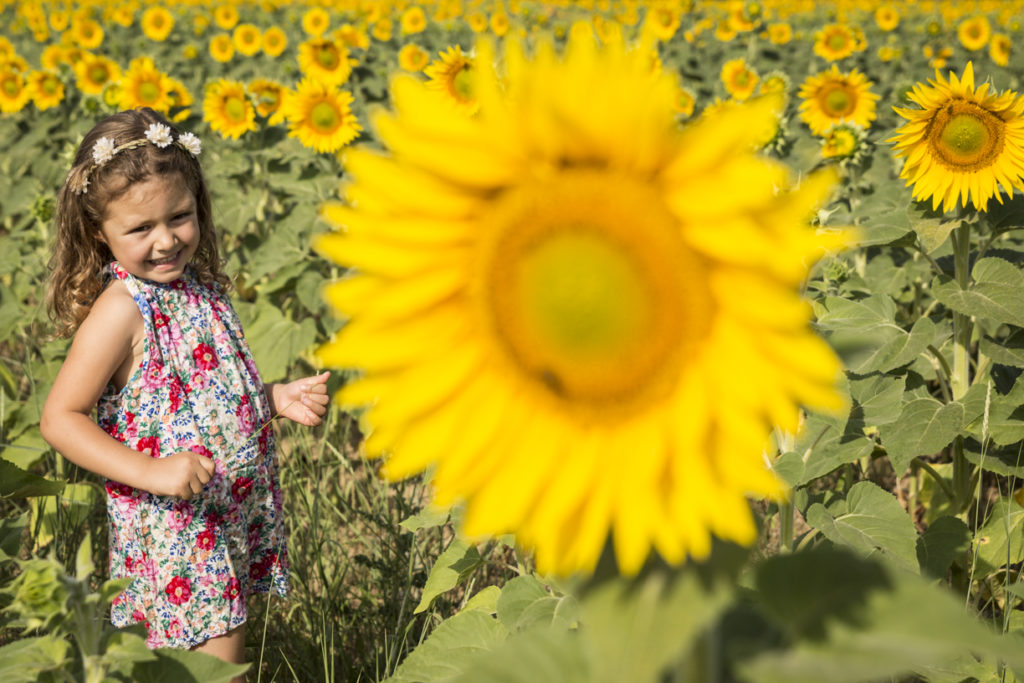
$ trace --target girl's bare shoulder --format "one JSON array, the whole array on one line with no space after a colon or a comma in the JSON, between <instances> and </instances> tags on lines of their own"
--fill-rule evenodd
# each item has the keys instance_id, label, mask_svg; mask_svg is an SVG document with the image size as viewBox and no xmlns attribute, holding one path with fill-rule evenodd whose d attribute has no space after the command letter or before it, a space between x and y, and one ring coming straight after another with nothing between
<instances>
[{"instance_id":1,"label":"girl's bare shoulder","mask_svg":"<svg viewBox=\"0 0 1024 683\"><path fill-rule=\"evenodd\" d=\"M93 304L79 331L106 333L115 336L125 335L131 338L142 329L143 321L138 307L126 285L118 280L114 280L104 288Z\"/></svg>"}]
</instances>

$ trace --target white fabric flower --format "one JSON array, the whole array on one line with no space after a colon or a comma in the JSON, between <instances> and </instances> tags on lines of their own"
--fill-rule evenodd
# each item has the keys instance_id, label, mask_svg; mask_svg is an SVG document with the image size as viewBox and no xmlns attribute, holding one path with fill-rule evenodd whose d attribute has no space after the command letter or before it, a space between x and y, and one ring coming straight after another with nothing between
<instances>
[{"instance_id":1,"label":"white fabric flower","mask_svg":"<svg viewBox=\"0 0 1024 683\"><path fill-rule=\"evenodd\" d=\"M194 156L198 156L201 152L201 140L190 131L179 136L178 143Z\"/></svg>"},{"instance_id":2,"label":"white fabric flower","mask_svg":"<svg viewBox=\"0 0 1024 683\"><path fill-rule=\"evenodd\" d=\"M106 137L102 137L95 142L92 151L92 156L95 164L101 166L111 159L112 159L115 153L115 148L113 140Z\"/></svg>"},{"instance_id":3,"label":"white fabric flower","mask_svg":"<svg viewBox=\"0 0 1024 683\"><path fill-rule=\"evenodd\" d=\"M158 123L153 123L146 129L145 136L148 140L159 148L165 148L173 142L171 134L171 130L168 126Z\"/></svg>"}]
</instances>

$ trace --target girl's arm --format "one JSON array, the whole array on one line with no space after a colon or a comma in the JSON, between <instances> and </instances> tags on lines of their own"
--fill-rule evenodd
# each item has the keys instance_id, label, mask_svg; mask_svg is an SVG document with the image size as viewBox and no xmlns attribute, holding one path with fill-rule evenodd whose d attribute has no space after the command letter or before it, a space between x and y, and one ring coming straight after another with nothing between
<instances>
[{"instance_id":1,"label":"girl's arm","mask_svg":"<svg viewBox=\"0 0 1024 683\"><path fill-rule=\"evenodd\" d=\"M274 383L265 385L265 392L268 398L272 417L280 415L307 426L313 426L321 424L323 416L326 412L329 400L326 383L331 372L325 372L315 376L302 378L289 383Z\"/></svg>"},{"instance_id":2,"label":"girl's arm","mask_svg":"<svg viewBox=\"0 0 1024 683\"><path fill-rule=\"evenodd\" d=\"M96 402L115 371L132 356L133 340L143 335L143 323L139 311L123 283L114 282L103 291L76 333L70 349L44 405L40 425L42 435L46 441L71 462L98 475L159 495L172 495L187 498L200 491L213 474L213 461L200 455L187 451L156 459L123 445L104 432L90 417Z\"/></svg>"}]
</instances>

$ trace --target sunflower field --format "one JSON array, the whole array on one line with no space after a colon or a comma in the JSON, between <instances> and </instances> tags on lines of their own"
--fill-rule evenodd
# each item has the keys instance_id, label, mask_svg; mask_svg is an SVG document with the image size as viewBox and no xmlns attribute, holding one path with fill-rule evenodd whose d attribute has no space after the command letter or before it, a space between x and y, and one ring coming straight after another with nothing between
<instances>
[{"instance_id":1,"label":"sunflower field","mask_svg":"<svg viewBox=\"0 0 1024 683\"><path fill-rule=\"evenodd\" d=\"M214 5L185 0L0 0L0 681L229 680L549 683L618 682L1024 681L1024 71L1024 1L730 0L231 0ZM193 652L146 648L147 614L129 629L111 626L108 607L134 578L108 565L104 481L64 460L39 436L40 411L69 345L55 335L44 300L57 197L83 134L112 112L149 106L197 137L233 299L265 382L331 369L332 404L325 425L312 431L275 424L292 562L289 597L254 597L246 626L246 666Z\"/></svg>"}]
</instances>

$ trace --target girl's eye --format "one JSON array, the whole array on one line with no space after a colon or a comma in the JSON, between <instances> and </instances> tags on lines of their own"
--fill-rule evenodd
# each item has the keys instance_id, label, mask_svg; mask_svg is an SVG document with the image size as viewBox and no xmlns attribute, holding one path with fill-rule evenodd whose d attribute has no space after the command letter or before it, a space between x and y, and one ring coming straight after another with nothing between
<instances>
[{"instance_id":1,"label":"girl's eye","mask_svg":"<svg viewBox=\"0 0 1024 683\"><path fill-rule=\"evenodd\" d=\"M176 215L174 218L175 221L181 221L189 219L193 215L192 212L186 212Z\"/></svg>"},{"instance_id":2,"label":"girl's eye","mask_svg":"<svg viewBox=\"0 0 1024 683\"><path fill-rule=\"evenodd\" d=\"M145 231L149 229L150 225L143 225L137 227L130 231L132 233L140 233Z\"/></svg>"}]
</instances>

